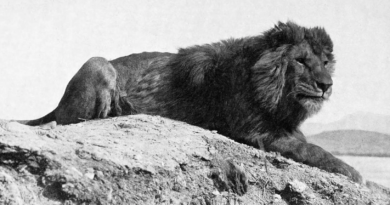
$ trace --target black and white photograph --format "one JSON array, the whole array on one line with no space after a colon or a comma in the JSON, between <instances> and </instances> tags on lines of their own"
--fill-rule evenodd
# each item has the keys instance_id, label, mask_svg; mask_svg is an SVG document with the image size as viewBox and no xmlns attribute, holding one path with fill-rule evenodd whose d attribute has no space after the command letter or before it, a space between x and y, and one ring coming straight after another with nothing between
<instances>
[{"instance_id":1,"label":"black and white photograph","mask_svg":"<svg viewBox=\"0 0 390 205\"><path fill-rule=\"evenodd\" d=\"M170 205L240 205L261 204L300 205L307 204L390 205L390 0L369 1L361 0L329 1L299 0L181 0L141 0L83 0L77 1L55 0L3 0L0 6L0 205L85 205L89 204Z\"/></svg>"}]
</instances>

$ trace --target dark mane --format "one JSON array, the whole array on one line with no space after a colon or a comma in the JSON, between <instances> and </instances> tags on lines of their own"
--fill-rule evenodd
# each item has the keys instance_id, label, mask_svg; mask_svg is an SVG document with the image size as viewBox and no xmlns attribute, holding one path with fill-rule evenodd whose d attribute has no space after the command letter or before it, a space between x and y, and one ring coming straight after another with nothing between
<instances>
[{"instance_id":1,"label":"dark mane","mask_svg":"<svg viewBox=\"0 0 390 205\"><path fill-rule=\"evenodd\" d=\"M170 60L169 64L175 77L173 86L183 88L176 92L175 99L185 99L179 103L188 109L185 118L194 124L213 122L217 121L216 116L234 115L231 111L221 110L219 105L224 103L231 104L231 109L240 113L247 112L247 118L257 118L257 120L247 120L252 123L257 121L256 129L262 129L273 126L277 129L286 129L292 133L307 116L306 111L298 104L289 100L285 89L287 65L288 63L287 54L292 46L307 40L313 47L328 47L331 52L333 44L323 28L306 29L291 22L283 23L279 22L275 27L258 36L239 39L230 39L216 43L180 49L177 55ZM240 103L234 102L234 95L241 95L245 92L245 96L240 96ZM192 100L188 103L188 99L197 99L195 105ZM176 119L176 116L169 116ZM198 113L203 113L200 117ZM269 125L264 125L265 121Z\"/></svg>"}]
</instances>

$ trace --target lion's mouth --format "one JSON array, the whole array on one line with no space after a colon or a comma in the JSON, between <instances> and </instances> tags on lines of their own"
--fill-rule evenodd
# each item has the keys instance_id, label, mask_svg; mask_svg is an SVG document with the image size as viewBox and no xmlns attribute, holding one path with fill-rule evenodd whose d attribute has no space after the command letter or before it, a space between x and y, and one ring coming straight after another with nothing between
<instances>
[{"instance_id":1,"label":"lion's mouth","mask_svg":"<svg viewBox=\"0 0 390 205\"><path fill-rule=\"evenodd\" d=\"M306 99L319 100L323 100L325 99L322 94L316 95L318 94L306 94L300 93L295 96L299 99Z\"/></svg>"}]
</instances>

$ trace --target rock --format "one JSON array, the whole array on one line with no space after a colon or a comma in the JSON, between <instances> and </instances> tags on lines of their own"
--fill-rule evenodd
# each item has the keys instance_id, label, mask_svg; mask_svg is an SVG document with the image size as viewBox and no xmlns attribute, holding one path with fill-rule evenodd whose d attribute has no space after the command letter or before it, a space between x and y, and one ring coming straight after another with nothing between
<instances>
[{"instance_id":1,"label":"rock","mask_svg":"<svg viewBox=\"0 0 390 205\"><path fill-rule=\"evenodd\" d=\"M92 180L94 179L95 175L94 173L87 173L85 174L84 175L84 176Z\"/></svg>"},{"instance_id":2,"label":"rock","mask_svg":"<svg viewBox=\"0 0 390 205\"><path fill-rule=\"evenodd\" d=\"M298 193L302 193L307 187L307 185L302 182L299 181L295 179L293 181L288 183L293 191L297 192Z\"/></svg>"},{"instance_id":3,"label":"rock","mask_svg":"<svg viewBox=\"0 0 390 205\"><path fill-rule=\"evenodd\" d=\"M38 127L29 127L13 122L0 121L0 204L38 204L42 205L61 204L221 204L348 204L387 204L390 199L388 189L370 184L371 189L363 185L357 186L345 177L332 174L300 164L271 153L266 153L245 145L237 143L216 133L183 123L155 116L135 115L101 120L94 120L72 125L50 127L49 131Z\"/></svg>"},{"instance_id":4,"label":"rock","mask_svg":"<svg viewBox=\"0 0 390 205\"><path fill-rule=\"evenodd\" d=\"M3 129L10 132L17 133L31 134L34 133L31 127L13 121L13 122L6 123L6 124L2 126Z\"/></svg>"},{"instance_id":5,"label":"rock","mask_svg":"<svg viewBox=\"0 0 390 205\"><path fill-rule=\"evenodd\" d=\"M39 126L41 127L39 128L47 130L54 129L57 125L56 121L54 121L47 123Z\"/></svg>"},{"instance_id":6,"label":"rock","mask_svg":"<svg viewBox=\"0 0 390 205\"><path fill-rule=\"evenodd\" d=\"M281 196L278 194L274 194L273 196L273 200L274 202L278 202L281 201Z\"/></svg>"}]
</instances>

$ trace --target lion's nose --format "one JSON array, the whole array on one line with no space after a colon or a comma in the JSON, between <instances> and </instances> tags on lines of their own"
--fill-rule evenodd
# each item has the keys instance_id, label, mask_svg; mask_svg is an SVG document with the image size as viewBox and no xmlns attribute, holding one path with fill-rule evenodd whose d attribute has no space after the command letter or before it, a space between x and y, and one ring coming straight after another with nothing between
<instances>
[{"instance_id":1,"label":"lion's nose","mask_svg":"<svg viewBox=\"0 0 390 205\"><path fill-rule=\"evenodd\" d=\"M332 85L333 85L333 81L330 75L330 74L325 71L319 71L321 72L316 72L315 75L314 75L317 87L323 91L323 93L327 92Z\"/></svg>"},{"instance_id":2,"label":"lion's nose","mask_svg":"<svg viewBox=\"0 0 390 205\"><path fill-rule=\"evenodd\" d=\"M332 82L328 83L317 82L317 87L321 89L324 93L331 87L333 83Z\"/></svg>"}]
</instances>

